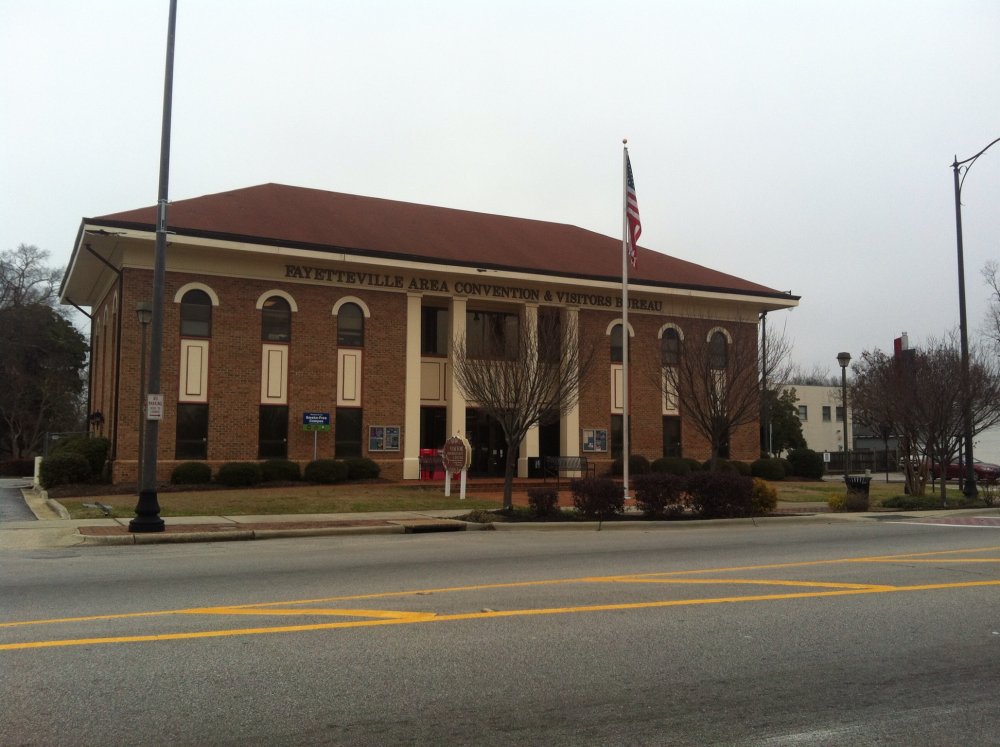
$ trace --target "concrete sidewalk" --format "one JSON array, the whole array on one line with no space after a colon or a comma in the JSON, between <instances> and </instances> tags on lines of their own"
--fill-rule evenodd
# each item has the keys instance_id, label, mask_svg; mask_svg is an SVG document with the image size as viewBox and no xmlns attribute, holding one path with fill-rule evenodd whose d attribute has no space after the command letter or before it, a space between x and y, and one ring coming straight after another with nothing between
<instances>
[{"instance_id":1,"label":"concrete sidewalk","mask_svg":"<svg viewBox=\"0 0 1000 747\"><path fill-rule=\"evenodd\" d=\"M573 531L670 529L674 530L741 525L765 525L810 522L923 519L947 517L995 517L1000 525L1000 508L908 512L830 513L824 503L780 503L776 516L713 520L672 520L658 521L619 519L607 522L498 522L490 524L467 522L457 518L468 513L468 509L321 514L172 517L165 518L165 532L132 534L128 528L130 518L94 518L73 520L57 502L47 499L44 492L24 488L21 493L37 520L0 523L0 549L56 548L83 545L120 545L251 540L290 537L437 532L480 530L516 531L520 530Z\"/></svg>"}]
</instances>

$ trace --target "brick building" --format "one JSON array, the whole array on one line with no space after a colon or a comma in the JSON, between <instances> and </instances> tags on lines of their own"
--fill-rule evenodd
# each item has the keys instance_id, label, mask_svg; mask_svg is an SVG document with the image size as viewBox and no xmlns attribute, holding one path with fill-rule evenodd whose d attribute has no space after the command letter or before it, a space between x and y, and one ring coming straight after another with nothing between
<instances>
[{"instance_id":1,"label":"brick building","mask_svg":"<svg viewBox=\"0 0 1000 747\"><path fill-rule=\"evenodd\" d=\"M464 434L473 446L473 473L495 473L503 463L504 439L496 424L466 401L450 375L449 342L459 336L472 337L488 329L512 333L546 313L574 319L581 338L599 347L598 365L581 391L579 405L556 423L531 431L519 449L519 473L528 474L539 455L588 456L600 471L620 448L622 413L621 241L572 226L271 184L173 202L169 208L161 376L164 405L158 440L158 477L165 480L178 462L204 459L214 467L225 461L286 457L304 464L316 453L320 458L362 455L377 461L387 477L417 479L420 449L440 447L447 435ZM686 421L684 397L668 397L642 369L671 340L756 343L759 313L796 306L798 297L642 248L629 284L631 452L655 458L668 453L707 459L710 447ZM114 482L136 480L140 413L140 354L143 332L135 307L151 299L156 210L150 207L83 220L61 291L62 302L91 309L90 409L94 430L111 439ZM758 455L758 425L749 423L730 435L731 457L750 460ZM305 413L328 414L332 429L315 435L302 428Z\"/></svg>"}]
</instances>

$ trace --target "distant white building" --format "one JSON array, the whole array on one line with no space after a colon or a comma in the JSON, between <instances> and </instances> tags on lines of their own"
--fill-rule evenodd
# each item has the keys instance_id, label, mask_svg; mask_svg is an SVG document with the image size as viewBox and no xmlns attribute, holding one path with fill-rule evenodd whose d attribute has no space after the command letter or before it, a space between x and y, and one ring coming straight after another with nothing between
<instances>
[{"instance_id":1,"label":"distant white building","mask_svg":"<svg viewBox=\"0 0 1000 747\"><path fill-rule=\"evenodd\" d=\"M799 385L790 385L785 387L785 391L794 390L796 400L795 404L802 427L802 432L808 448L818 452L841 452L844 448L844 413L842 403L842 388L834 386ZM854 423L848 406L847 420L848 424L848 437L853 438Z\"/></svg>"}]
</instances>

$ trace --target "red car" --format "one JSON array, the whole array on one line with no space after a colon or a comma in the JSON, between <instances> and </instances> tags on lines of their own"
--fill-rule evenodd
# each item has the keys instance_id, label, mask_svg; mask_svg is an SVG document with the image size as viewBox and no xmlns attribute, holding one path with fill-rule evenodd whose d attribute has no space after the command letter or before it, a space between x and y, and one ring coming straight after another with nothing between
<instances>
[{"instance_id":1,"label":"red car","mask_svg":"<svg viewBox=\"0 0 1000 747\"><path fill-rule=\"evenodd\" d=\"M1000 465L984 462L974 458L973 467L977 481L986 482L994 482L1000 479ZM961 479L965 474L964 463L956 460L949 464L946 471L946 479ZM939 464L933 464L931 471L932 475L935 479L940 478L942 469Z\"/></svg>"}]
</instances>

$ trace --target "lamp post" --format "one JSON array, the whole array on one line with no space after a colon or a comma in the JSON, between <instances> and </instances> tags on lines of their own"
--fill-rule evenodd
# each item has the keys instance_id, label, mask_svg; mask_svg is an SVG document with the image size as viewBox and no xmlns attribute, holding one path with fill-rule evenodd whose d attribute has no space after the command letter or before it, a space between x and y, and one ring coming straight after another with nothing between
<instances>
[{"instance_id":1,"label":"lamp post","mask_svg":"<svg viewBox=\"0 0 1000 747\"><path fill-rule=\"evenodd\" d=\"M851 360L851 355L847 352L840 352L837 356L837 360L842 369L842 405L844 421L843 426L844 458L844 463L843 470L845 483L849 474L849 443L847 396L847 383L846 374L847 368Z\"/></svg>"},{"instance_id":2,"label":"lamp post","mask_svg":"<svg viewBox=\"0 0 1000 747\"><path fill-rule=\"evenodd\" d=\"M139 405L138 460L137 484L142 485L143 465L143 454L145 423L146 375L147 339L147 329L152 317L152 306L149 302L143 301L136 304L136 313L141 329L141 344L139 381L140 385Z\"/></svg>"},{"instance_id":3,"label":"lamp post","mask_svg":"<svg viewBox=\"0 0 1000 747\"><path fill-rule=\"evenodd\" d=\"M962 161L958 161L956 156L952 165L953 171L956 219L957 253L959 292L960 332L962 379L962 390L964 461L965 477L963 491L967 497L977 497L976 477L974 469L971 400L969 389L969 356L965 292L963 242L961 211L961 190L964 179L974 162L987 150L1000 141L998 137L975 155Z\"/></svg>"},{"instance_id":4,"label":"lamp post","mask_svg":"<svg viewBox=\"0 0 1000 747\"><path fill-rule=\"evenodd\" d=\"M170 0L164 85L163 111L161 128L160 160L156 222L152 302L151 339L148 386L148 396L161 395L161 370L166 251L168 193L173 74L177 0ZM129 524L129 531L137 533L162 532L166 528L160 514L156 485L159 419L148 418L144 422L145 435L142 457L142 476L134 517Z\"/></svg>"}]
</instances>

